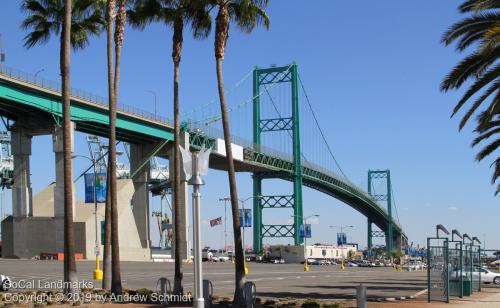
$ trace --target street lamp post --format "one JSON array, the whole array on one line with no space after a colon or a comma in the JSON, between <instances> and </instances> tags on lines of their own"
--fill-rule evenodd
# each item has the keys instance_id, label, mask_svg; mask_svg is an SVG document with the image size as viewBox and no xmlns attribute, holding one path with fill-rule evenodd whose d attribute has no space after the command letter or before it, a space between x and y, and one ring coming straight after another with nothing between
<instances>
[{"instance_id":1,"label":"street lamp post","mask_svg":"<svg viewBox=\"0 0 500 308\"><path fill-rule=\"evenodd\" d=\"M307 259L307 241L306 226L307 220L313 217L318 217L321 215L315 214L306 217L302 219L303 232L304 246L303 252L304 256L304 271L309 271L309 269ZM296 215L292 215L291 217L296 217Z\"/></svg>"},{"instance_id":2,"label":"street lamp post","mask_svg":"<svg viewBox=\"0 0 500 308\"><path fill-rule=\"evenodd\" d=\"M246 227L243 223L242 229L243 227L242 237L243 251L244 265L245 271L245 275L248 275L249 272L248 269L246 262L245 235L245 229ZM256 199L260 199L263 197L261 196L251 196L245 199L239 199L239 201L242 205L242 208L244 214L245 212L245 202L251 199L258 198Z\"/></svg>"},{"instance_id":3,"label":"street lamp post","mask_svg":"<svg viewBox=\"0 0 500 308\"><path fill-rule=\"evenodd\" d=\"M193 186L192 200L193 212L194 264L194 297L193 302L195 308L204 308L203 286L202 273L202 262L201 239L201 215L200 211L201 201L200 186L205 184L201 176L207 174L210 153L211 149L205 150L203 146L200 152L195 152L191 153L181 146L180 149L183 165L184 172L186 173L186 178L190 178L188 184Z\"/></svg>"},{"instance_id":4,"label":"street lamp post","mask_svg":"<svg viewBox=\"0 0 500 308\"><path fill-rule=\"evenodd\" d=\"M343 243L343 239L341 242L341 259L342 257L341 265L341 269L343 270L345 269L344 260L344 254ZM354 226L350 225L344 225L342 226L328 226L331 228L339 227L340 228L340 232L341 236L343 234L343 230L347 228L354 228Z\"/></svg>"},{"instance_id":5,"label":"street lamp post","mask_svg":"<svg viewBox=\"0 0 500 308\"><path fill-rule=\"evenodd\" d=\"M41 68L43 69L38 70L34 75L34 81L36 81L38 74L45 71L45 69Z\"/></svg>"},{"instance_id":6,"label":"street lamp post","mask_svg":"<svg viewBox=\"0 0 500 308\"><path fill-rule=\"evenodd\" d=\"M156 92L155 92L151 90L146 90L146 92L151 93L154 97L154 113L156 119L157 113L157 97Z\"/></svg>"},{"instance_id":7,"label":"street lamp post","mask_svg":"<svg viewBox=\"0 0 500 308\"><path fill-rule=\"evenodd\" d=\"M96 186L97 180L96 163L95 156L91 154L91 158L83 155L75 155L71 157L73 158L80 157L85 158L91 161L93 167L94 177L93 188L94 210L95 232L95 249L96 263L94 273L94 280L103 280L103 273L99 266L100 246L98 236L98 228L97 205L97 201Z\"/></svg>"}]
</instances>

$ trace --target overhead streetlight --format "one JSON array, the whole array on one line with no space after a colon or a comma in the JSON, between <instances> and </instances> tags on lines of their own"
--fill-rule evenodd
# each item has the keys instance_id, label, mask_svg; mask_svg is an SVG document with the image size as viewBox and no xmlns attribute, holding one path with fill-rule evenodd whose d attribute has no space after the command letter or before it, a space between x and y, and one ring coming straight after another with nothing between
<instances>
[{"instance_id":1,"label":"overhead streetlight","mask_svg":"<svg viewBox=\"0 0 500 308\"><path fill-rule=\"evenodd\" d=\"M94 155L91 155L91 158L84 155L72 155L72 159L79 157L87 159L91 161L94 173L93 191L94 207L95 229L95 251L96 261L94 273L94 280L103 280L103 273L100 269L99 264L100 246L98 236L98 229L97 206L97 201L96 186L97 180L96 163L97 163Z\"/></svg>"},{"instance_id":2,"label":"overhead streetlight","mask_svg":"<svg viewBox=\"0 0 500 308\"><path fill-rule=\"evenodd\" d=\"M438 224L437 226L436 224L436 237L439 238L439 231L441 231L447 235L451 234L450 233L442 224Z\"/></svg>"},{"instance_id":3,"label":"overhead streetlight","mask_svg":"<svg viewBox=\"0 0 500 308\"><path fill-rule=\"evenodd\" d=\"M244 263L245 275L248 275L249 271L246 263L245 234L245 228L246 228L243 224L242 229L243 227L242 236L243 253ZM242 205L243 214L245 211L245 202L246 202L251 199L259 199L259 200L263 197L259 195L255 195L257 196L251 196L244 199L238 199L238 200ZM224 201L226 202L231 200L230 197L226 197L218 200L220 201Z\"/></svg>"},{"instance_id":4,"label":"overhead streetlight","mask_svg":"<svg viewBox=\"0 0 500 308\"><path fill-rule=\"evenodd\" d=\"M342 255L341 269L343 270L345 269L344 260L344 256L343 239L341 242L341 257ZM334 226L333 225L328 227L333 228L337 227L340 228L340 233L343 234L343 230L347 228L354 228L354 226L352 225Z\"/></svg>"},{"instance_id":5,"label":"overhead streetlight","mask_svg":"<svg viewBox=\"0 0 500 308\"><path fill-rule=\"evenodd\" d=\"M146 92L151 93L154 97L154 113L156 119L157 113L157 96L155 91L150 90L146 90Z\"/></svg>"},{"instance_id":6,"label":"overhead streetlight","mask_svg":"<svg viewBox=\"0 0 500 308\"><path fill-rule=\"evenodd\" d=\"M315 215L311 215L304 218L303 219L302 223L303 227L303 231L304 247L304 271L309 271L309 269L307 259L308 259L307 254L307 243L306 224L308 219L315 217L320 217L320 215L318 214L313 214ZM291 215L292 218L299 217L300 219L300 216L295 215Z\"/></svg>"},{"instance_id":7,"label":"overhead streetlight","mask_svg":"<svg viewBox=\"0 0 500 308\"><path fill-rule=\"evenodd\" d=\"M39 73L43 72L46 70L43 68L39 70L34 74L34 78L36 82L36 79Z\"/></svg>"},{"instance_id":8,"label":"overhead streetlight","mask_svg":"<svg viewBox=\"0 0 500 308\"><path fill-rule=\"evenodd\" d=\"M458 238L463 239L462 235L461 234L457 229L453 229L452 232L452 241L454 241L454 236L456 235Z\"/></svg>"}]
</instances>

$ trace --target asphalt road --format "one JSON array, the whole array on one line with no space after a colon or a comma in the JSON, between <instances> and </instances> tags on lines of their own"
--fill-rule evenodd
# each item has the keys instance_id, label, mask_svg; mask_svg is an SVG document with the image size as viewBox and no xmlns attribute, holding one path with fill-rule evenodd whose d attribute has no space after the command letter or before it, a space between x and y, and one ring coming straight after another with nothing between
<instances>
[{"instance_id":1,"label":"asphalt road","mask_svg":"<svg viewBox=\"0 0 500 308\"><path fill-rule=\"evenodd\" d=\"M395 272L390 268L347 268L342 272L338 266L325 265L321 266L310 266L310 272L303 272L303 265L297 264L266 264L248 263L249 271L248 280L255 282L257 288L258 296L269 297L313 298L322 299L350 299L355 298L356 286L360 284L367 285L368 298L377 298L410 296L426 288L426 272ZM34 282L35 288L48 282L56 282L62 279L63 262L59 261L13 260L0 259L0 273L11 277L14 282ZM148 288L155 291L158 278L166 277L173 281L174 263L132 262L122 262L122 272L123 286L128 289ZM234 288L234 265L228 262L225 263L203 263L204 279L212 280L216 296L232 295ZM92 273L95 263L90 261L81 261L77 263L79 279L87 282L86 286L100 287L101 283L92 280ZM184 264L185 289L189 291L193 285L192 264Z\"/></svg>"}]
</instances>

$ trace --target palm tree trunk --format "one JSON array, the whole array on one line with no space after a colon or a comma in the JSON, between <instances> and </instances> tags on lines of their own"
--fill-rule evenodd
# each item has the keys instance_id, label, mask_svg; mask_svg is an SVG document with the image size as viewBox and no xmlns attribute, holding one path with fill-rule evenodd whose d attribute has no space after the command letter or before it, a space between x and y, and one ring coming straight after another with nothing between
<instances>
[{"instance_id":1,"label":"palm tree trunk","mask_svg":"<svg viewBox=\"0 0 500 308\"><path fill-rule=\"evenodd\" d=\"M182 283L183 277L182 269L181 242L181 234L180 230L185 230L185 220L181 218L180 187L180 143L179 94L179 67L180 63L183 37L183 24L182 19L177 19L174 24L173 44L172 51L172 57L174 65L174 102L173 106L174 112L174 231L175 263L174 286L174 294L183 294L183 287Z\"/></svg>"},{"instance_id":2,"label":"palm tree trunk","mask_svg":"<svg viewBox=\"0 0 500 308\"><path fill-rule=\"evenodd\" d=\"M235 305L243 305L244 303L243 287L245 283L245 278L244 259L242 241L242 237L239 214L238 198L234 164L232 153L229 122L227 108L227 104L224 92L224 86L222 66L222 58L218 58L216 62L218 86L222 119L224 137L227 160L228 175L230 190L231 206L233 221L233 227L235 251L235 288L234 299L233 301Z\"/></svg>"},{"instance_id":3,"label":"palm tree trunk","mask_svg":"<svg viewBox=\"0 0 500 308\"><path fill-rule=\"evenodd\" d=\"M214 43L215 53L218 87L225 145L227 160L227 165L230 190L231 206L233 222L233 228L235 252L235 290L233 304L240 306L244 305L244 298L243 289L246 279L245 280L244 258L242 242L242 236L240 222L237 189L231 143L229 122L229 118L227 110L227 104L225 96L222 64L224 57L228 35L230 18L228 10L227 2L219 6L219 10L216 19L215 45Z\"/></svg>"},{"instance_id":4,"label":"palm tree trunk","mask_svg":"<svg viewBox=\"0 0 500 308\"><path fill-rule=\"evenodd\" d=\"M121 59L121 53L123 41L124 29L126 15L125 6L125 0L119 0L119 8L118 17L116 21L115 36L115 71L113 103L109 108L110 124L110 146L109 150L111 159L108 163L110 167L111 205L111 226L112 230L111 234L112 262L112 293L116 295L121 295L123 292L122 288L120 262L119 245L119 227L117 201L117 189L116 166L116 113L118 94Z\"/></svg>"},{"instance_id":5,"label":"palm tree trunk","mask_svg":"<svg viewBox=\"0 0 500 308\"><path fill-rule=\"evenodd\" d=\"M70 94L71 90L70 83L70 65L71 37L72 5L71 0L65 0L64 20L62 29L61 46L61 65L62 87L63 109L63 144L64 186L64 251L65 255L64 262L64 267L65 293L72 294L76 292L75 287L77 280L76 266L74 250L73 209L73 194L71 149L72 141L70 102Z\"/></svg>"},{"instance_id":6,"label":"palm tree trunk","mask_svg":"<svg viewBox=\"0 0 500 308\"><path fill-rule=\"evenodd\" d=\"M103 289L109 290L111 286L111 229L112 218L111 181L110 183L112 173L110 169L111 153L111 139L108 142L108 157L107 180L107 191L105 215L105 241L104 245L103 280ZM113 104L115 92L114 87L113 51L113 23L115 8L115 0L107 0L107 7L106 23L107 29L107 57L108 79L108 104L110 108Z\"/></svg>"}]
</instances>

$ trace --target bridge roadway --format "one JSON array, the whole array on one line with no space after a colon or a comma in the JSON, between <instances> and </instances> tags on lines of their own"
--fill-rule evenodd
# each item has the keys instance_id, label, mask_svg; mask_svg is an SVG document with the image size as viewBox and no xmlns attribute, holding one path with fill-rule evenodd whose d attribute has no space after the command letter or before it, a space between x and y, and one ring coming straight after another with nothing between
<instances>
[{"instance_id":1,"label":"bridge roadway","mask_svg":"<svg viewBox=\"0 0 500 308\"><path fill-rule=\"evenodd\" d=\"M0 65L0 115L12 120L29 119L31 125L45 125L59 121L62 114L62 105L60 99L60 87L56 83L40 79L35 79L29 75ZM303 161L302 173L304 185L327 194L344 202L372 220L382 230L388 230L388 215L386 210L382 207L367 193L346 179L320 167ZM134 108L119 104L117 124L117 139L135 144L143 144L148 145L173 140L173 127L168 121ZM272 174L286 180L293 180L293 161L291 157L269 149L255 148L253 144L234 138L235 143L243 147L243 159L235 161L235 166L238 172L253 172L263 175ZM72 97L71 116L77 130L82 132L106 137L108 131L107 104L106 100L83 91L72 90ZM217 146L216 138L221 138L221 133L206 128L187 126L190 146L198 149L202 146ZM222 170L226 168L224 152L216 148L210 160L210 167ZM393 222L394 234L394 240L399 247L408 239L399 224ZM169 152L160 151L155 155L167 157Z\"/></svg>"},{"instance_id":2,"label":"bridge roadway","mask_svg":"<svg viewBox=\"0 0 500 308\"><path fill-rule=\"evenodd\" d=\"M263 264L248 262L249 272L248 279L256 283L258 295L263 297L333 299L350 299L355 298L355 287L361 283L365 284L368 289L368 296L373 299L391 297L408 297L426 288L426 271L412 272L395 272L390 268L347 268L342 272L338 266L325 265L321 266L310 266L310 272L304 272L301 264ZM62 279L63 262L59 261L15 260L0 259L1 268L0 272L9 276L15 281L24 280L39 282L55 282ZM131 289L146 288L155 290L158 278L166 277L172 280L174 272L174 263L134 262L122 262L122 276L124 288ZM234 289L234 265L229 262L223 263L203 263L204 278L213 281L215 295L222 296L232 296ZM99 288L102 283L92 280L92 273L95 263L88 261L78 261L77 266L79 279L94 283L94 287ZM184 265L185 291L192 291L193 283L192 265Z\"/></svg>"}]
</instances>

